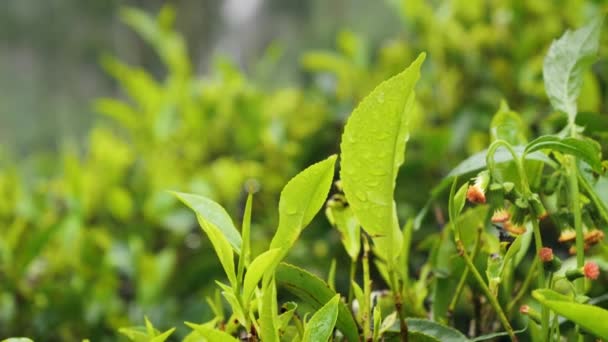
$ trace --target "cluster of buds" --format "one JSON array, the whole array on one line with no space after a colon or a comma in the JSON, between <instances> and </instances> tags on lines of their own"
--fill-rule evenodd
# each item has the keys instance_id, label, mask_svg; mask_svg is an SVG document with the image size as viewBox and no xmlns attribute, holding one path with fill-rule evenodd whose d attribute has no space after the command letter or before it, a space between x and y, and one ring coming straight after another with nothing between
<instances>
[{"instance_id":1,"label":"cluster of buds","mask_svg":"<svg viewBox=\"0 0 608 342\"><path fill-rule=\"evenodd\" d=\"M600 271L599 266L594 261L590 261L585 263L583 267L566 271L565 274L568 280L572 281L579 278L584 277L591 280L595 280L599 277Z\"/></svg>"},{"instance_id":2,"label":"cluster of buds","mask_svg":"<svg viewBox=\"0 0 608 342\"><path fill-rule=\"evenodd\" d=\"M593 229L584 233L584 250L586 251L603 240L605 235L603 231L597 229ZM576 237L575 231L571 229L566 230L562 231L558 240L559 242L564 243L570 243L575 241ZM576 254L576 248L574 245L569 248L569 253L572 255Z\"/></svg>"},{"instance_id":3,"label":"cluster of buds","mask_svg":"<svg viewBox=\"0 0 608 342\"><path fill-rule=\"evenodd\" d=\"M548 247L542 247L538 253L539 258L543 264L544 269L549 272L554 272L558 271L561 267L562 262L558 257L554 255L552 249Z\"/></svg>"}]
</instances>

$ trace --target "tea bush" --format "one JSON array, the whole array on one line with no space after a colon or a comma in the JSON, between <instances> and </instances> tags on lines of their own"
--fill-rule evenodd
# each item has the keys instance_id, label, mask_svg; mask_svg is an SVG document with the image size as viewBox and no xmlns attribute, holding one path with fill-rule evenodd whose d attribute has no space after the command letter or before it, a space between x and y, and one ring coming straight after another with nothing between
<instances>
[{"instance_id":1,"label":"tea bush","mask_svg":"<svg viewBox=\"0 0 608 342\"><path fill-rule=\"evenodd\" d=\"M174 14L168 6L154 18L134 9L125 9L121 17L153 47L168 70L162 79L108 56L101 63L123 90L126 97L99 99L94 105L103 116L90 134L86 149L67 144L60 156L40 156L16 163L3 155L0 177L0 222L7 228L0 238L2 248L0 330L6 336L26 335L40 340L116 339L116 331L133 340L252 340L475 340L505 338L540 341L581 336L608 337L603 322L606 254L603 236L608 218L605 169L601 156L607 124L603 116L604 62L591 66L604 49L599 37L603 21L584 15L602 10L599 4L575 0L560 8L541 3L502 2L475 6L461 1L435 5L424 1L391 1L404 21L404 34L376 49L370 49L363 38L345 30L337 39L338 51L305 52L301 63L313 82L288 89L270 89L245 76L227 60L219 60L210 76L194 76L183 40L173 29ZM563 31L562 22L587 25L552 42ZM338 154L312 165L320 155ZM327 220L315 215L324 207ZM145 326L126 328L142 321L145 314Z\"/></svg>"}]
</instances>

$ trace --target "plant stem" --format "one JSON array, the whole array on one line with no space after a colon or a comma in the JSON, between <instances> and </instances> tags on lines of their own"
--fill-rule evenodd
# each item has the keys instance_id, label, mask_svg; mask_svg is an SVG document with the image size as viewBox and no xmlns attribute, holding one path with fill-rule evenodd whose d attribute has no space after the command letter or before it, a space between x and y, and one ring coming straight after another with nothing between
<instances>
[{"instance_id":1,"label":"plant stem","mask_svg":"<svg viewBox=\"0 0 608 342\"><path fill-rule=\"evenodd\" d=\"M448 307L447 313L449 318L451 317L461 294L465 284L468 277L469 269L470 268L466 267L461 277L457 286L456 291ZM481 227L477 230L478 233L475 242L472 254L470 258L474 260L479 250L481 239L482 230Z\"/></svg>"},{"instance_id":2,"label":"plant stem","mask_svg":"<svg viewBox=\"0 0 608 342\"><path fill-rule=\"evenodd\" d=\"M354 295L353 285L352 285L355 279L355 277L357 266L357 260L352 260L351 258L351 262L349 276L349 286L348 299L347 303L349 308L352 308L352 303Z\"/></svg>"},{"instance_id":3,"label":"plant stem","mask_svg":"<svg viewBox=\"0 0 608 342\"><path fill-rule=\"evenodd\" d=\"M509 322L496 297L494 297L488 287L483 278L479 272L476 268L472 260L466 251L461 240L456 240L457 247L460 254L464 259L467 266L470 270L484 293L490 304L496 312L503 326L507 332L512 341L517 341L514 331Z\"/></svg>"},{"instance_id":4,"label":"plant stem","mask_svg":"<svg viewBox=\"0 0 608 342\"><path fill-rule=\"evenodd\" d=\"M511 301L507 306L507 314L509 315L517 303L523 296L525 294L538 270L536 269L540 259L535 257L528 273L521 286L516 294Z\"/></svg>"},{"instance_id":5,"label":"plant stem","mask_svg":"<svg viewBox=\"0 0 608 342\"><path fill-rule=\"evenodd\" d=\"M591 199L596 206L598 212L605 222L608 222L608 209L602 200L598 196L591 186L583 176L582 174L578 173L578 179L580 184L584 190Z\"/></svg>"},{"instance_id":6,"label":"plant stem","mask_svg":"<svg viewBox=\"0 0 608 342\"><path fill-rule=\"evenodd\" d=\"M578 175L576 164L576 158L573 156L567 156L568 164L567 163L570 201L571 208L574 218L574 226L576 234L576 253L577 267L584 267L584 235L582 227L582 220L579 199ZM584 290L584 282L582 278L575 281L577 291L581 294Z\"/></svg>"},{"instance_id":7,"label":"plant stem","mask_svg":"<svg viewBox=\"0 0 608 342\"><path fill-rule=\"evenodd\" d=\"M543 245L540 231L539 222L536 218L532 220L533 227L533 231L535 243L536 250L535 259L539 259L538 254L542 248ZM548 337L549 329L549 309L542 305L541 316L541 323L543 335L544 339ZM538 288L546 288L545 277L545 273L544 268L542 263L537 262L538 272Z\"/></svg>"},{"instance_id":8,"label":"plant stem","mask_svg":"<svg viewBox=\"0 0 608 342\"><path fill-rule=\"evenodd\" d=\"M403 304L402 294L402 290L395 276L395 270L390 268L389 273L391 283L392 291L395 303L395 307L399 317L400 325L400 329L401 341L406 342L408 341L408 328L402 308Z\"/></svg>"},{"instance_id":9,"label":"plant stem","mask_svg":"<svg viewBox=\"0 0 608 342\"><path fill-rule=\"evenodd\" d=\"M367 237L363 234L363 246L364 251L362 260L363 274L363 283L364 301L361 308L362 312L361 318L363 327L364 338L367 339L372 337L369 318L370 318L371 307L370 303L371 297L371 282L369 268L369 253L370 249L369 244Z\"/></svg>"}]
</instances>

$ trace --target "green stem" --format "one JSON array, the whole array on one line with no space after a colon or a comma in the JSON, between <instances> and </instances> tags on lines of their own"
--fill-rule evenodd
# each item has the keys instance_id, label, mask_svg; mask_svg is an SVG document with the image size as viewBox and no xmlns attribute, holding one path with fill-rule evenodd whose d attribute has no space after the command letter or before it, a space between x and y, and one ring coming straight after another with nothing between
<instances>
[{"instance_id":1,"label":"green stem","mask_svg":"<svg viewBox=\"0 0 608 342\"><path fill-rule=\"evenodd\" d=\"M369 318L370 318L371 307L370 303L371 297L371 281L369 267L369 253L370 249L369 244L367 237L363 234L363 244L364 250L362 262L363 270L363 282L364 298L361 309L362 313L361 317L363 328L364 338L367 339L372 337Z\"/></svg>"},{"instance_id":2,"label":"green stem","mask_svg":"<svg viewBox=\"0 0 608 342\"><path fill-rule=\"evenodd\" d=\"M512 310L527 291L538 270L536 270L538 264L540 259L535 257L528 273L521 286L516 294L507 306L507 313L509 316Z\"/></svg>"},{"instance_id":3,"label":"green stem","mask_svg":"<svg viewBox=\"0 0 608 342\"><path fill-rule=\"evenodd\" d=\"M579 173L578 178L580 184L584 190L591 199L596 206L598 212L604 221L608 223L608 209L602 200L600 199L587 180Z\"/></svg>"},{"instance_id":4,"label":"green stem","mask_svg":"<svg viewBox=\"0 0 608 342\"><path fill-rule=\"evenodd\" d=\"M573 156L567 156L568 164L567 163L568 170L568 177L570 201L571 208L574 218L574 226L576 234L576 253L577 267L584 267L584 235L582 227L582 219L579 201L578 172L576 165L576 158ZM583 278L575 281L576 287L580 294L584 291L584 283Z\"/></svg>"},{"instance_id":5,"label":"green stem","mask_svg":"<svg viewBox=\"0 0 608 342\"><path fill-rule=\"evenodd\" d=\"M492 295L492 293L483 279L483 278L476 268L472 260L466 251L461 240L456 241L458 250L461 255L464 259L467 266L469 268L478 284L491 305L498 315L500 321L507 332L512 341L517 341L514 331L509 322L496 297Z\"/></svg>"},{"instance_id":6,"label":"green stem","mask_svg":"<svg viewBox=\"0 0 608 342\"><path fill-rule=\"evenodd\" d=\"M402 290L400 287L395 274L396 273L394 269L390 269L389 274L391 285L395 303L395 307L399 317L400 325L400 329L401 341L408 342L408 328L403 311L403 299L401 294Z\"/></svg>"},{"instance_id":7,"label":"green stem","mask_svg":"<svg viewBox=\"0 0 608 342\"><path fill-rule=\"evenodd\" d=\"M456 289L456 291L448 307L447 313L450 318L453 314L453 312L466 283L466 279L468 278L469 268L467 267L462 274ZM481 243L481 237L482 231L481 226L477 231L478 233L475 242L473 251L470 258L474 260L479 250Z\"/></svg>"},{"instance_id":8,"label":"green stem","mask_svg":"<svg viewBox=\"0 0 608 342\"><path fill-rule=\"evenodd\" d=\"M535 243L536 251L535 259L539 258L538 254L543 246L540 230L539 222L536 218L532 220L533 227L533 231ZM544 338L547 338L549 331L549 310L543 305L541 312L541 323L542 331ZM545 277L545 273L544 268L542 263L538 262L538 288L546 288Z\"/></svg>"},{"instance_id":9,"label":"green stem","mask_svg":"<svg viewBox=\"0 0 608 342\"><path fill-rule=\"evenodd\" d=\"M351 258L351 262L349 276L349 282L348 303L348 307L352 309L352 302L354 297L353 282L355 281L355 277L357 266L357 261L356 259L352 260Z\"/></svg>"}]
</instances>

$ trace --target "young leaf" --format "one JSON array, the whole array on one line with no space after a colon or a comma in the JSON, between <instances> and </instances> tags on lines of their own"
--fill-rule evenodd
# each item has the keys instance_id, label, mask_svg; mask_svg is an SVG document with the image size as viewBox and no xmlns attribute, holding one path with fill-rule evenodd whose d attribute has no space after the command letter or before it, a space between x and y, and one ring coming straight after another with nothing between
<instances>
[{"instance_id":1,"label":"young leaf","mask_svg":"<svg viewBox=\"0 0 608 342\"><path fill-rule=\"evenodd\" d=\"M339 207L335 206L328 209L328 215L332 216L334 225L339 231L341 240L351 260L357 260L360 253L361 245L360 230L360 226L350 206Z\"/></svg>"},{"instance_id":2,"label":"young leaf","mask_svg":"<svg viewBox=\"0 0 608 342\"><path fill-rule=\"evenodd\" d=\"M526 136L527 128L519 115L515 112L510 110L505 101L501 101L499 110L496 112L491 121L490 130L492 141L499 139L505 140L506 141L513 146L526 144L527 142Z\"/></svg>"},{"instance_id":3,"label":"young leaf","mask_svg":"<svg viewBox=\"0 0 608 342\"><path fill-rule=\"evenodd\" d=\"M275 281L271 280L265 287L263 290L262 299L260 302L260 306L259 310L260 314L259 322L260 328L260 336L262 341L279 342L278 329L277 329L280 324L277 311L277 293Z\"/></svg>"},{"instance_id":4,"label":"young leaf","mask_svg":"<svg viewBox=\"0 0 608 342\"><path fill-rule=\"evenodd\" d=\"M206 341L211 342L220 342L229 341L238 342L238 339L223 331L216 329L203 325L196 324L188 322L185 322L186 325L191 328L195 331L199 333Z\"/></svg>"},{"instance_id":5,"label":"young leaf","mask_svg":"<svg viewBox=\"0 0 608 342\"><path fill-rule=\"evenodd\" d=\"M314 308L317 309L336 295L323 280L304 270L289 264L281 263L277 268L275 272L275 278L278 286L284 288ZM338 307L338 316L336 326L350 342L359 341L358 329L356 324L350 311L344 303L339 302Z\"/></svg>"},{"instance_id":6,"label":"young leaf","mask_svg":"<svg viewBox=\"0 0 608 342\"><path fill-rule=\"evenodd\" d=\"M245 267L248 266L250 262L250 231L251 223L252 201L252 193L250 192L247 199L243 217L241 233L242 239L242 252L238 262L237 279L241 282Z\"/></svg>"},{"instance_id":7,"label":"young leaf","mask_svg":"<svg viewBox=\"0 0 608 342\"><path fill-rule=\"evenodd\" d=\"M237 253L240 254L242 241L239 233L235 227L230 217L223 207L217 203L205 197L186 193L172 192L176 197L195 212L202 227L203 226L210 223L217 227L225 237Z\"/></svg>"},{"instance_id":8,"label":"young leaf","mask_svg":"<svg viewBox=\"0 0 608 342\"><path fill-rule=\"evenodd\" d=\"M279 204L279 223L277 231L271 242L270 248L283 248L285 253L297 239L302 230L307 226L323 205L326 199L330 189L334 174L334 165L337 157L334 155L325 160L310 166L289 181L281 193Z\"/></svg>"},{"instance_id":9,"label":"young leaf","mask_svg":"<svg viewBox=\"0 0 608 342\"><path fill-rule=\"evenodd\" d=\"M331 299L325 305L314 314L306 325L306 326L302 340L304 342L327 341L330 337L337 320L338 312L338 304L340 299L340 295L336 295Z\"/></svg>"},{"instance_id":10,"label":"young leaf","mask_svg":"<svg viewBox=\"0 0 608 342\"><path fill-rule=\"evenodd\" d=\"M420 75L420 68L426 54L422 53L406 70L377 86L355 109L348 120L341 141L341 169L340 174L345 194L354 213L364 229L373 236L382 236L384 241L375 239L376 244L380 242L386 245L386 254L396 258L401 245L401 236L397 219L395 204L393 199L397 173L404 160L405 145L409 137L409 123L412 118L414 99L414 87Z\"/></svg>"},{"instance_id":11,"label":"young leaf","mask_svg":"<svg viewBox=\"0 0 608 342\"><path fill-rule=\"evenodd\" d=\"M246 307L258 283L261 279L265 272L273 272L269 270L272 266L278 264L277 260L280 256L281 250L280 248L274 248L261 254L252 261L247 270L244 281L242 299Z\"/></svg>"},{"instance_id":12,"label":"young leaf","mask_svg":"<svg viewBox=\"0 0 608 342\"><path fill-rule=\"evenodd\" d=\"M596 336L603 339L608 339L608 325L605 323L608 322L608 310L592 305L575 303L569 298L549 289L534 290L532 294L535 299L543 305L554 311L558 314L570 320Z\"/></svg>"},{"instance_id":13,"label":"young leaf","mask_svg":"<svg viewBox=\"0 0 608 342\"><path fill-rule=\"evenodd\" d=\"M199 221L204 230L208 236L211 242L223 268L233 288L237 286L237 282L235 270L234 258L231 246L226 238L218 228L213 224Z\"/></svg>"},{"instance_id":14,"label":"young leaf","mask_svg":"<svg viewBox=\"0 0 608 342\"><path fill-rule=\"evenodd\" d=\"M566 31L563 36L553 42L544 60L543 69L543 75L546 91L551 103L554 108L567 114L570 122L574 123L577 112L577 100L582 86L583 74L586 68L595 60L599 45L599 39L603 17L599 17L592 20L585 26L575 31Z\"/></svg>"},{"instance_id":15,"label":"young leaf","mask_svg":"<svg viewBox=\"0 0 608 342\"><path fill-rule=\"evenodd\" d=\"M283 330L287 327L293 316L297 308L297 304L293 302L287 302L282 305L283 313L279 315L279 330Z\"/></svg>"},{"instance_id":16,"label":"young leaf","mask_svg":"<svg viewBox=\"0 0 608 342\"><path fill-rule=\"evenodd\" d=\"M542 136L530 142L526 147L525 152L530 153L544 149L549 149L561 152L567 154L573 155L589 164L596 172L602 172L601 157L601 150L597 143L589 139L580 139L571 137L563 138L556 136L546 135L548 136Z\"/></svg>"}]
</instances>

